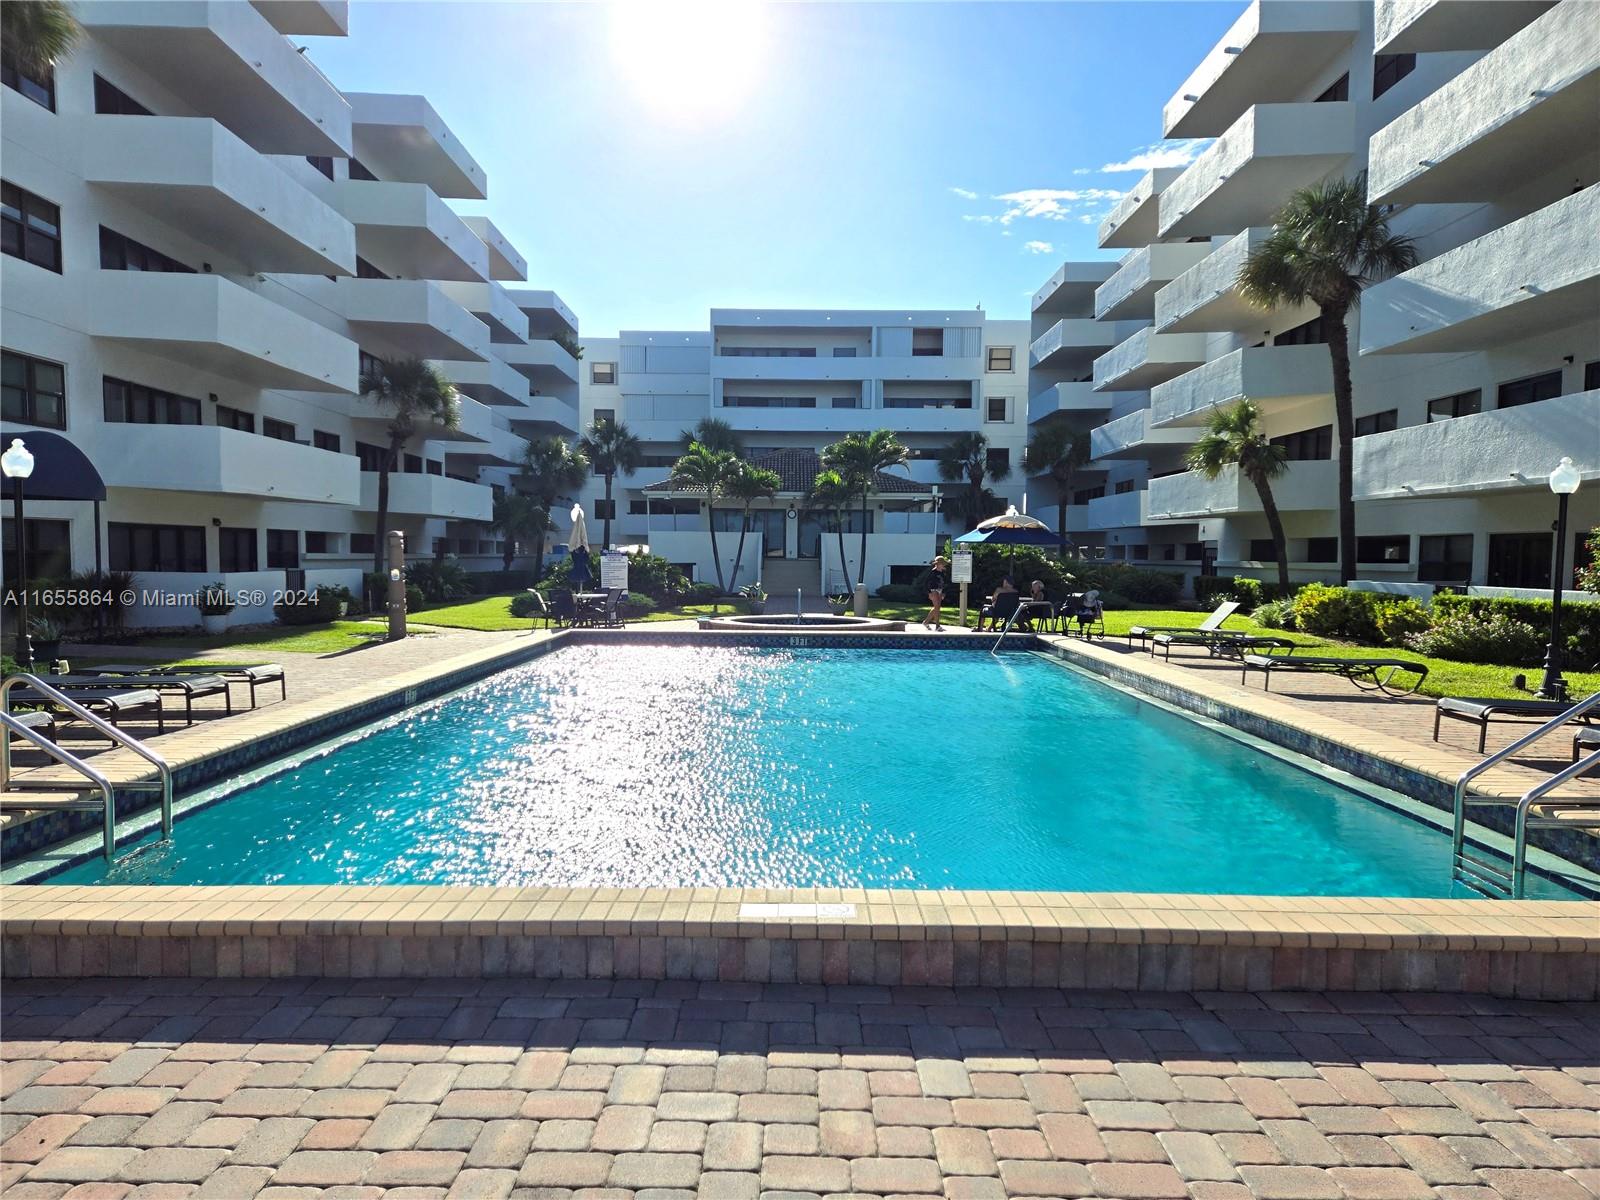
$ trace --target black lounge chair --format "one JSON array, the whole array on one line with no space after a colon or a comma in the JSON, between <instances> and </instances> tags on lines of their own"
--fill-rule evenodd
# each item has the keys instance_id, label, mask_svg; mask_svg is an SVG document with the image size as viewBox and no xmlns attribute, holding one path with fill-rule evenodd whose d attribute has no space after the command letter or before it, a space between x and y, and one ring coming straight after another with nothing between
<instances>
[{"instance_id":1,"label":"black lounge chair","mask_svg":"<svg viewBox=\"0 0 1600 1200\"><path fill-rule=\"evenodd\" d=\"M1147 643L1152 659L1158 646L1164 650L1164 658L1170 661L1171 651L1174 646L1200 646L1205 648L1211 656L1238 658L1250 649L1282 649L1292 654L1297 644L1288 639L1271 635L1261 635L1219 630L1204 631L1196 630L1153 633Z\"/></svg>"},{"instance_id":2,"label":"black lounge chair","mask_svg":"<svg viewBox=\"0 0 1600 1200\"><path fill-rule=\"evenodd\" d=\"M1478 751L1485 752L1488 725L1494 722L1517 722L1541 724L1553 717L1561 715L1573 707L1572 703L1552 700L1446 697L1439 700L1436 705L1433 741L1439 741L1442 719L1446 717L1479 725ZM1576 719L1589 723L1590 715L1586 713Z\"/></svg>"},{"instance_id":3,"label":"black lounge chair","mask_svg":"<svg viewBox=\"0 0 1600 1200\"><path fill-rule=\"evenodd\" d=\"M52 687L80 706L119 727L124 720L142 713L153 714L159 733L164 733L164 710L160 693L151 688L133 689L62 684L60 676L49 680ZM10 694L10 703L50 708L67 713L70 720L73 715L54 699L22 686Z\"/></svg>"},{"instance_id":4,"label":"black lounge chair","mask_svg":"<svg viewBox=\"0 0 1600 1200\"><path fill-rule=\"evenodd\" d=\"M238 683L249 686L250 708L257 708L257 692L260 687L275 683L279 685L281 698L287 700L286 675L284 667L276 662L252 666L194 666L190 667L152 666L141 664L104 664L94 667L82 668L82 673L98 676L137 676L142 677L165 676L193 678L207 676L218 676L230 683ZM231 695L228 703L231 714Z\"/></svg>"},{"instance_id":5,"label":"black lounge chair","mask_svg":"<svg viewBox=\"0 0 1600 1200\"><path fill-rule=\"evenodd\" d=\"M1155 634L1168 633L1211 632L1219 631L1223 623L1241 607L1239 601L1229 601L1221 602L1198 626L1150 626L1136 625L1130 628L1126 636L1130 647L1135 641L1148 642Z\"/></svg>"},{"instance_id":6,"label":"black lounge chair","mask_svg":"<svg viewBox=\"0 0 1600 1200\"><path fill-rule=\"evenodd\" d=\"M218 674L207 672L199 674L172 674L150 673L136 675L84 674L53 677L49 682L60 688L79 687L132 690L154 690L163 694L176 694L184 699L186 724L193 725L193 701L209 696L220 695L224 698L226 715L232 715L233 710L228 682Z\"/></svg>"},{"instance_id":7,"label":"black lounge chair","mask_svg":"<svg viewBox=\"0 0 1600 1200\"><path fill-rule=\"evenodd\" d=\"M1282 655L1245 653L1241 658L1241 685L1245 683L1251 670L1260 670L1264 675L1263 688L1269 691L1271 672L1280 670L1338 675L1349 680L1360 690L1381 692L1392 697L1406 696L1415 692L1430 672L1427 665L1416 661L1396 658L1365 658L1288 654ZM1397 676L1414 675L1414 682L1408 687L1397 686L1394 682Z\"/></svg>"}]
</instances>

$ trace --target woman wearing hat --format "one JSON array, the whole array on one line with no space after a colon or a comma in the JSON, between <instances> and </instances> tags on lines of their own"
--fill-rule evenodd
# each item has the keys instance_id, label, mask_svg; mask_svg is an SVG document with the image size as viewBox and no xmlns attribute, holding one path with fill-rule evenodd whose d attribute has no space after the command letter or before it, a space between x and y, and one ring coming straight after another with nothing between
<instances>
[{"instance_id":1,"label":"woman wearing hat","mask_svg":"<svg viewBox=\"0 0 1600 1200\"><path fill-rule=\"evenodd\" d=\"M932 627L942 631L941 611L946 583L947 560L941 555L936 555L931 564L928 579L928 595L930 610L924 622L924 628Z\"/></svg>"}]
</instances>

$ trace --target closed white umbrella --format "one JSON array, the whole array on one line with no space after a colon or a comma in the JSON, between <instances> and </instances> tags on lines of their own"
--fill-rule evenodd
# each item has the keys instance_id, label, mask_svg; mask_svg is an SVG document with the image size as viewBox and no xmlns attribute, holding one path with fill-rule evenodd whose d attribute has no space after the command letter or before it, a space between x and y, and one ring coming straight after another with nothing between
<instances>
[{"instance_id":1,"label":"closed white umbrella","mask_svg":"<svg viewBox=\"0 0 1600 1200\"><path fill-rule=\"evenodd\" d=\"M589 562L588 545L585 514L581 504L574 504L570 514L573 524L572 532L569 538L569 560L571 564L571 577L576 585L580 587L592 582L593 577Z\"/></svg>"}]
</instances>

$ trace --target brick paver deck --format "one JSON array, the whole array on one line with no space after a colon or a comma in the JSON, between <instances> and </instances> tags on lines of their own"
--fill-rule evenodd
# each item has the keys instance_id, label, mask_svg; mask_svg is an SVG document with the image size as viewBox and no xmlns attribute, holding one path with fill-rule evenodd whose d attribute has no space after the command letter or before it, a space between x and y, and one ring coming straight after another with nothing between
<instances>
[{"instance_id":1,"label":"brick paver deck","mask_svg":"<svg viewBox=\"0 0 1600 1200\"><path fill-rule=\"evenodd\" d=\"M6 986L0 1081L0 1187L8 1200L188 1197L347 1200L515 1197L576 1200L859 1196L1182 1198L1201 1200L1589 1200L1600 1195L1600 1008L1421 994L1214 994L795 987L662 981L32 980Z\"/></svg>"}]
</instances>

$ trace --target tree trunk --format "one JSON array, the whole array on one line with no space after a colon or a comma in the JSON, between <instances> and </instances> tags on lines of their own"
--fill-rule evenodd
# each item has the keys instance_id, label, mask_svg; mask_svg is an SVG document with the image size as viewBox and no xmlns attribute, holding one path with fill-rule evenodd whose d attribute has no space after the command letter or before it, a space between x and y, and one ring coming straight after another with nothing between
<instances>
[{"instance_id":1,"label":"tree trunk","mask_svg":"<svg viewBox=\"0 0 1600 1200\"><path fill-rule=\"evenodd\" d=\"M720 561L720 557L717 542L714 518L714 507L709 501L706 506L707 512L708 528L717 583L719 590L725 592L726 587Z\"/></svg>"},{"instance_id":2,"label":"tree trunk","mask_svg":"<svg viewBox=\"0 0 1600 1200\"><path fill-rule=\"evenodd\" d=\"M1067 516L1066 512L1072 493L1073 474L1070 467L1063 477L1052 476L1057 487L1058 499L1058 560L1064 563L1067 558Z\"/></svg>"},{"instance_id":3,"label":"tree trunk","mask_svg":"<svg viewBox=\"0 0 1600 1200\"><path fill-rule=\"evenodd\" d=\"M838 539L841 568L841 573L848 591L849 583L849 578L845 546L844 527L844 510L840 509L834 513L834 521Z\"/></svg>"},{"instance_id":4,"label":"tree trunk","mask_svg":"<svg viewBox=\"0 0 1600 1200\"><path fill-rule=\"evenodd\" d=\"M1337 491L1340 583L1347 586L1356 574L1356 528L1353 492L1353 455L1354 417L1347 327L1345 323L1347 310L1343 308L1321 308L1331 358L1336 420Z\"/></svg>"},{"instance_id":5,"label":"tree trunk","mask_svg":"<svg viewBox=\"0 0 1600 1200\"><path fill-rule=\"evenodd\" d=\"M512 537L507 536L502 554L504 572L508 574L511 570L515 553L516 543Z\"/></svg>"},{"instance_id":6,"label":"tree trunk","mask_svg":"<svg viewBox=\"0 0 1600 1200\"><path fill-rule=\"evenodd\" d=\"M858 563L858 572L857 581L858 585L864 584L865 569L867 554L869 519L869 503L870 489L864 489L863 493L861 510L862 518L862 528L860 536L860 559ZM846 578L848 583L848 572Z\"/></svg>"},{"instance_id":7,"label":"tree trunk","mask_svg":"<svg viewBox=\"0 0 1600 1200\"><path fill-rule=\"evenodd\" d=\"M536 585L542 578L543 567L546 539L546 531L542 527L538 532L535 539L533 573L533 580Z\"/></svg>"},{"instance_id":8,"label":"tree trunk","mask_svg":"<svg viewBox=\"0 0 1600 1200\"><path fill-rule=\"evenodd\" d=\"M1268 478L1252 473L1249 477L1257 490L1273 541L1278 567L1279 588L1284 599L1290 594L1290 588L1286 537L1280 514Z\"/></svg>"},{"instance_id":9,"label":"tree trunk","mask_svg":"<svg viewBox=\"0 0 1600 1200\"><path fill-rule=\"evenodd\" d=\"M391 470L398 465L403 443L402 439L391 438L388 453L379 472L373 572L382 577L384 570L384 563L387 547L387 530L389 507L389 477Z\"/></svg>"},{"instance_id":10,"label":"tree trunk","mask_svg":"<svg viewBox=\"0 0 1600 1200\"><path fill-rule=\"evenodd\" d=\"M729 591L737 591L737 579L742 563L742 553L748 526L749 507L747 507L741 515L741 523L740 534L736 550L736 556L732 568L729 583Z\"/></svg>"},{"instance_id":11,"label":"tree trunk","mask_svg":"<svg viewBox=\"0 0 1600 1200\"><path fill-rule=\"evenodd\" d=\"M610 536L613 490L613 473L608 472L603 475L606 515L603 519L603 531L602 550L610 549Z\"/></svg>"}]
</instances>

